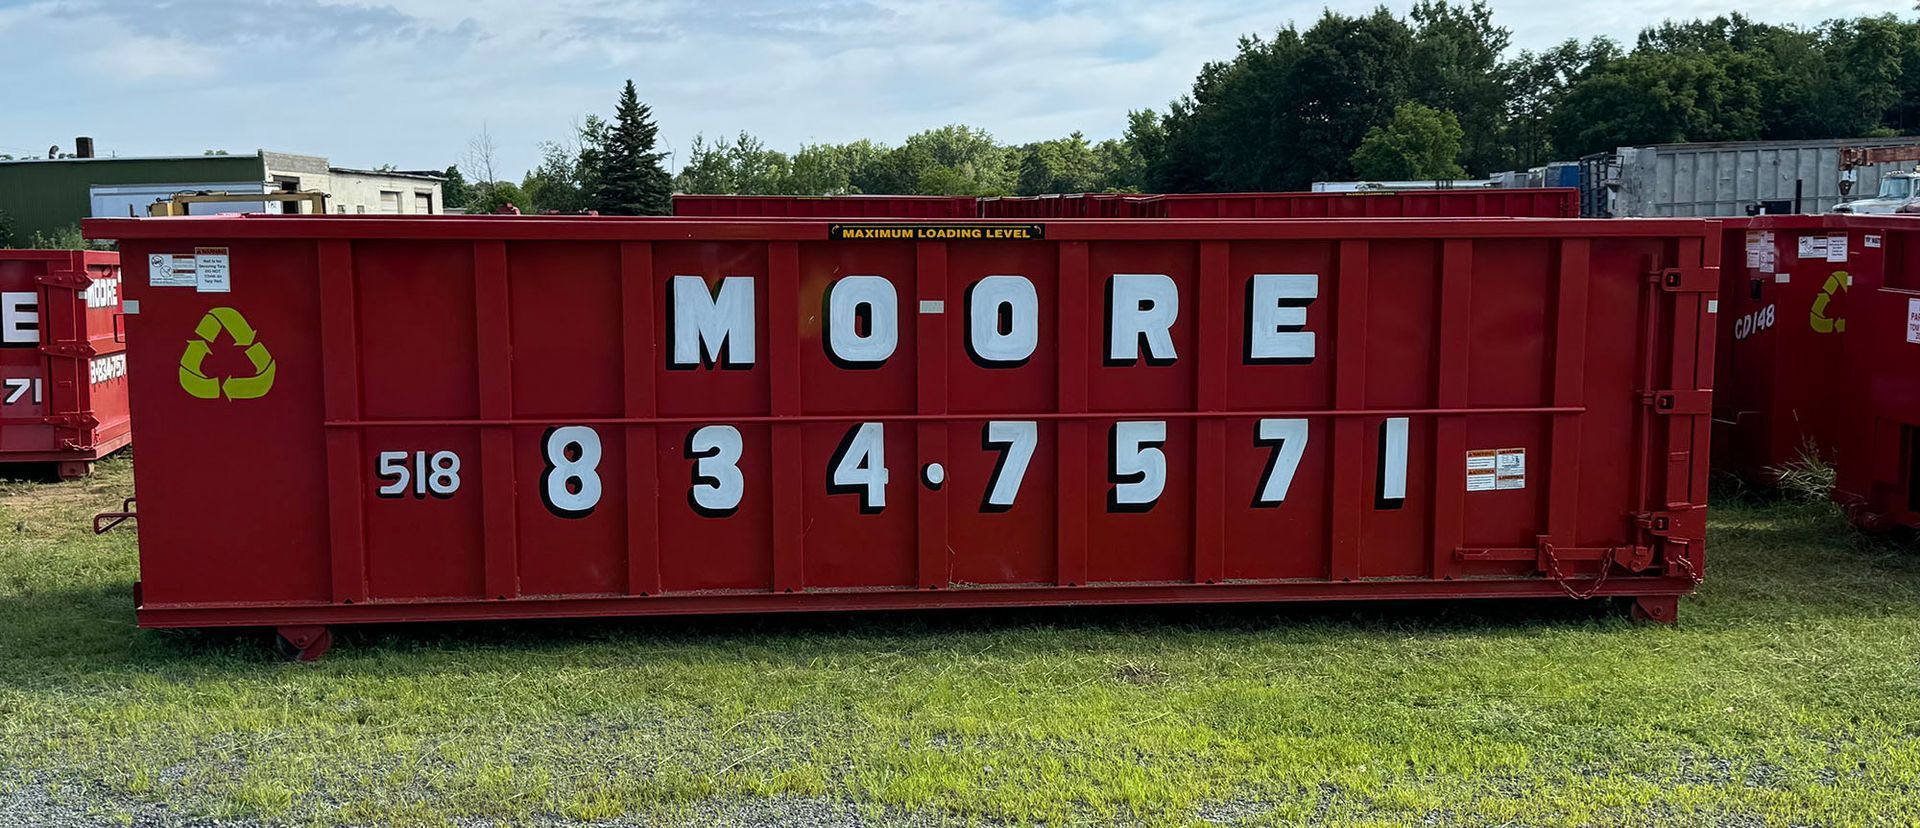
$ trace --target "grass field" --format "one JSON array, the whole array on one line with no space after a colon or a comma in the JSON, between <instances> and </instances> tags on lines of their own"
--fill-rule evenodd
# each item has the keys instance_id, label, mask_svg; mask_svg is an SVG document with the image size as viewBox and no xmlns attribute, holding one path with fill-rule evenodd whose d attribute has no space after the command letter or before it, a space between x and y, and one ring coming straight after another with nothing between
<instances>
[{"instance_id":1,"label":"grass field","mask_svg":"<svg viewBox=\"0 0 1920 828\"><path fill-rule=\"evenodd\" d=\"M83 483L0 483L0 803L0 819L140 824L214 819L273 824L839 823L1251 824L1913 824L1920 821L1920 554L1856 538L1824 506L1718 503L1711 525L1708 581L1674 628L1636 625L1587 603L984 612L727 620L485 624L345 630L320 664L279 663L262 635L148 632L132 627L135 533L91 536L87 519L131 491L130 466L117 460Z\"/></svg>"}]
</instances>

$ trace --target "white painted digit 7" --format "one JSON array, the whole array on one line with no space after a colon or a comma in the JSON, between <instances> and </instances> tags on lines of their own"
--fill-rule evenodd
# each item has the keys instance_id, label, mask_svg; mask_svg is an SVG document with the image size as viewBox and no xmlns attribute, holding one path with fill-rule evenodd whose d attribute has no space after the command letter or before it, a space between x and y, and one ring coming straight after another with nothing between
<instances>
[{"instance_id":1,"label":"white painted digit 7","mask_svg":"<svg viewBox=\"0 0 1920 828\"><path fill-rule=\"evenodd\" d=\"M580 518L589 515L602 497L602 484L596 470L602 455L601 441L596 431L589 426L565 426L551 429L544 436L542 449L546 464L539 489L544 503L552 514L565 518Z\"/></svg>"},{"instance_id":2,"label":"white painted digit 7","mask_svg":"<svg viewBox=\"0 0 1920 828\"><path fill-rule=\"evenodd\" d=\"M981 507L982 512L1006 512L1012 507L1037 445L1037 421L989 421L983 429L982 442L984 448L1000 450L1000 455L988 484L988 490Z\"/></svg>"},{"instance_id":3,"label":"white painted digit 7","mask_svg":"<svg viewBox=\"0 0 1920 828\"><path fill-rule=\"evenodd\" d=\"M1253 503L1253 507L1272 507L1283 503L1309 440L1309 425L1307 419L1263 419L1258 422L1255 443L1260 446L1272 448Z\"/></svg>"}]
</instances>

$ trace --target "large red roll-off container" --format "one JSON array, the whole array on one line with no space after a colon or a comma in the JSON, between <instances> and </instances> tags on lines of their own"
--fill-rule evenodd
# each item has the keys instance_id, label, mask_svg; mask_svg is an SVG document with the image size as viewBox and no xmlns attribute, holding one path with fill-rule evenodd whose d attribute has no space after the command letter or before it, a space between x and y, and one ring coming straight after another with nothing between
<instances>
[{"instance_id":1,"label":"large red roll-off container","mask_svg":"<svg viewBox=\"0 0 1920 828\"><path fill-rule=\"evenodd\" d=\"M856 218L879 217L953 219L973 218L976 213L976 198L969 196L861 195L822 196L780 196L677 194L672 197L673 214L680 217L803 218Z\"/></svg>"},{"instance_id":2,"label":"large red roll-off container","mask_svg":"<svg viewBox=\"0 0 1920 828\"><path fill-rule=\"evenodd\" d=\"M1602 595L1635 598L1638 612L1666 621L1702 572L1718 225L1701 221L1102 221L933 223L501 217L432 220L259 216L88 220L90 237L118 239L133 263L194 262L199 286L170 269L138 274L129 283L133 399L142 419L139 624L150 627L271 625L312 654L325 624L382 621L988 606Z\"/></svg>"},{"instance_id":3,"label":"large red roll-off container","mask_svg":"<svg viewBox=\"0 0 1920 828\"><path fill-rule=\"evenodd\" d=\"M1879 357L1867 354L1849 358L1848 349L1861 297L1877 292L1893 262L1889 251L1920 227L1920 217L1828 214L1824 215L1769 215L1725 221L1715 413L1714 467L1763 485L1774 483L1780 470L1809 459L1834 464L1843 435L1860 425L1855 410L1857 397Z\"/></svg>"},{"instance_id":4,"label":"large red roll-off container","mask_svg":"<svg viewBox=\"0 0 1920 828\"><path fill-rule=\"evenodd\" d=\"M0 465L51 464L61 478L84 477L93 462L128 444L131 438L124 344L120 334L121 270L116 252L0 249Z\"/></svg>"},{"instance_id":5,"label":"large red roll-off container","mask_svg":"<svg viewBox=\"0 0 1920 828\"><path fill-rule=\"evenodd\" d=\"M1869 529L1920 528L1920 217L1861 217L1853 221L1876 222L1880 229L1880 277L1873 286L1856 279L1847 296L1844 360L1853 379L1839 403L1836 499L1846 506L1857 523Z\"/></svg>"},{"instance_id":6,"label":"large red roll-off container","mask_svg":"<svg viewBox=\"0 0 1920 828\"><path fill-rule=\"evenodd\" d=\"M1172 194L1139 198L1129 215L1142 217L1231 219L1236 218L1372 218L1395 217L1519 217L1574 218L1579 216L1577 188L1477 188L1389 191L1201 194Z\"/></svg>"}]
</instances>

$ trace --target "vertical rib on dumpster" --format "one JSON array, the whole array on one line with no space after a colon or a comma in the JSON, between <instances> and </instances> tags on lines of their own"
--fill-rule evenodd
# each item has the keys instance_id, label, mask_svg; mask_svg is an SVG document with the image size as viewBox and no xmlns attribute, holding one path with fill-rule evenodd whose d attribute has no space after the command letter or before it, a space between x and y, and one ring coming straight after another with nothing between
<instances>
[{"instance_id":1,"label":"vertical rib on dumpster","mask_svg":"<svg viewBox=\"0 0 1920 828\"><path fill-rule=\"evenodd\" d=\"M1591 255L1590 239L1565 239L1559 245L1559 262L1553 342L1553 406L1577 410L1584 405L1588 300L1588 283ZM1557 546L1574 546L1578 515L1582 418L1578 410L1553 414L1549 456L1547 541Z\"/></svg>"},{"instance_id":2,"label":"vertical rib on dumpster","mask_svg":"<svg viewBox=\"0 0 1920 828\"><path fill-rule=\"evenodd\" d=\"M1089 295L1089 250L1086 242L1067 242L1060 245L1058 288L1059 385L1058 410L1065 415L1088 412L1091 313L1075 299ZM1065 587L1086 583L1090 496L1092 482L1088 478L1088 424L1084 419L1062 420L1058 425L1058 484L1057 583Z\"/></svg>"},{"instance_id":3,"label":"vertical rib on dumpster","mask_svg":"<svg viewBox=\"0 0 1920 828\"><path fill-rule=\"evenodd\" d=\"M654 359L653 262L651 242L623 242L620 246L624 397L623 409L627 419L650 419L657 415ZM627 524L628 594L651 595L660 592L658 439L656 426L637 424L626 427L628 499Z\"/></svg>"},{"instance_id":4,"label":"vertical rib on dumpster","mask_svg":"<svg viewBox=\"0 0 1920 828\"><path fill-rule=\"evenodd\" d=\"M1335 374L1335 411L1345 414L1365 409L1368 282L1370 263L1368 242L1361 240L1341 240L1338 263L1337 314L1333 359ZM1365 479L1360 462L1343 462L1334 464L1331 529L1332 533L1329 578L1338 582L1358 577ZM1362 444L1367 419L1349 414L1335 419L1334 456L1351 460L1368 455Z\"/></svg>"},{"instance_id":5,"label":"vertical rib on dumpster","mask_svg":"<svg viewBox=\"0 0 1920 828\"><path fill-rule=\"evenodd\" d=\"M773 242L768 245L769 340L767 348L772 415L790 417L801 415L800 350L799 319L792 309L798 308L799 258L798 245L793 242ZM790 420L772 425L773 573L773 592L795 592L804 588L803 461L800 425Z\"/></svg>"},{"instance_id":6,"label":"vertical rib on dumpster","mask_svg":"<svg viewBox=\"0 0 1920 828\"><path fill-rule=\"evenodd\" d=\"M1224 410L1226 394L1226 371L1232 360L1228 287L1228 243L1209 240L1199 245L1199 297L1197 341L1200 347L1196 373L1196 410L1203 412ZM1213 583L1224 577L1226 537L1226 420L1209 418L1196 421L1195 460L1195 517L1194 582Z\"/></svg>"},{"instance_id":7,"label":"vertical rib on dumpster","mask_svg":"<svg viewBox=\"0 0 1920 828\"><path fill-rule=\"evenodd\" d=\"M916 244L916 299L909 308L916 320L917 346L917 412L921 414L944 414L948 413L946 363L946 309L929 313L920 303L944 301L948 272L948 247L945 242L920 242ZM950 582L946 486L929 486L923 470L938 462L945 473L948 426L943 422L921 421L916 425L920 468L913 477L917 493L918 585L922 588L944 587Z\"/></svg>"},{"instance_id":8,"label":"vertical rib on dumpster","mask_svg":"<svg viewBox=\"0 0 1920 828\"><path fill-rule=\"evenodd\" d=\"M329 240L318 243L316 253L321 302L320 306L325 416L330 421L353 421L361 418L357 317L351 247L348 241ZM363 430L356 428L332 428L325 431L328 513L330 532L332 599L335 603L363 602L367 596L363 495L358 472Z\"/></svg>"},{"instance_id":9,"label":"vertical rib on dumpster","mask_svg":"<svg viewBox=\"0 0 1920 828\"><path fill-rule=\"evenodd\" d=\"M519 568L514 503L515 475L512 426L505 424L514 417L510 301L505 243L498 241L476 241L473 252L479 372L478 377L479 418L499 423L482 427L482 484L485 513L483 522L486 594L501 599L519 596Z\"/></svg>"},{"instance_id":10,"label":"vertical rib on dumpster","mask_svg":"<svg viewBox=\"0 0 1920 828\"><path fill-rule=\"evenodd\" d=\"M1457 410L1467 407L1471 283L1473 263L1473 240L1449 239L1443 243L1435 404L1438 408ZM1467 426L1465 414L1449 414L1436 417L1435 436L1432 578L1447 579L1455 573L1454 554L1464 545L1465 529L1466 475L1461 459L1466 454Z\"/></svg>"}]
</instances>

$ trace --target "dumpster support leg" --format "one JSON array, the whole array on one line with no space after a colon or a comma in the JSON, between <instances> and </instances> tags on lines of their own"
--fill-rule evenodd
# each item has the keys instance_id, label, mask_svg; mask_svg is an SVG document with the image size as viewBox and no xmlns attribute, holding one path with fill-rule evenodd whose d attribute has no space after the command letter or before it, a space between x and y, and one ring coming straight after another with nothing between
<instances>
[{"instance_id":1,"label":"dumpster support leg","mask_svg":"<svg viewBox=\"0 0 1920 828\"><path fill-rule=\"evenodd\" d=\"M1672 624L1676 623L1679 597L1671 595L1661 596L1637 596L1631 599L1630 616L1634 621L1646 623Z\"/></svg>"},{"instance_id":2,"label":"dumpster support leg","mask_svg":"<svg viewBox=\"0 0 1920 828\"><path fill-rule=\"evenodd\" d=\"M332 643L330 630L324 626L283 626L276 629L276 646L279 652L289 660L308 662L316 661L326 653Z\"/></svg>"}]
</instances>

